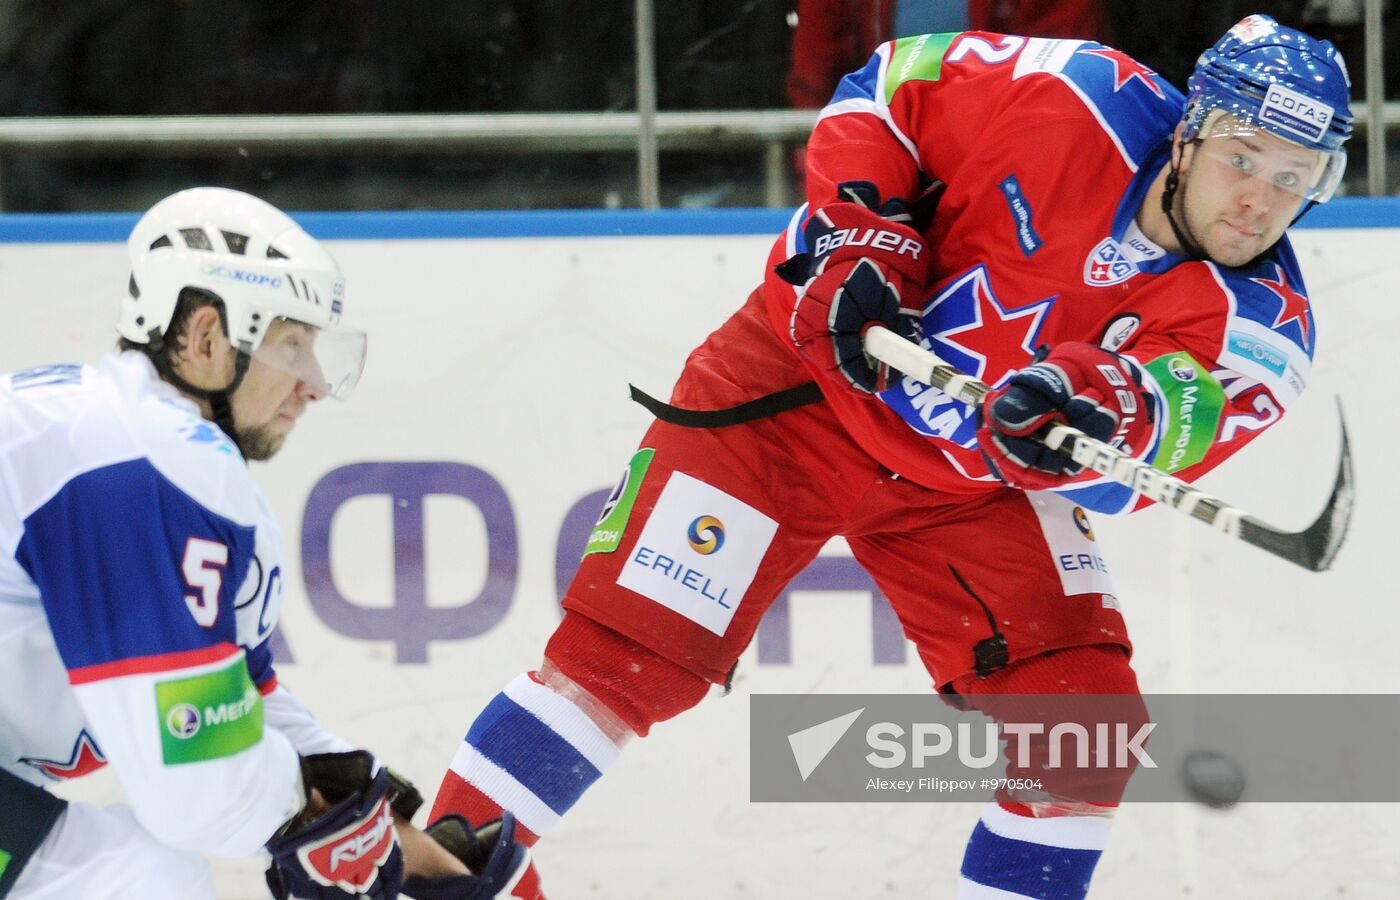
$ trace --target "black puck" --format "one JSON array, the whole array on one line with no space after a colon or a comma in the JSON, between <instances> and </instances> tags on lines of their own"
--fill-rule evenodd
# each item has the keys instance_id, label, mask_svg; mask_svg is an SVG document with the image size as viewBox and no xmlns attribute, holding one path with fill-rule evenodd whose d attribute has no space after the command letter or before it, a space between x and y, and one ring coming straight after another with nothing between
<instances>
[{"instance_id":1,"label":"black puck","mask_svg":"<svg viewBox=\"0 0 1400 900\"><path fill-rule=\"evenodd\" d=\"M1188 754L1182 761L1182 777L1188 791L1195 800L1212 808L1223 809L1233 806L1241 797L1245 788L1245 777L1239 766L1231 759L1215 751L1199 750Z\"/></svg>"}]
</instances>

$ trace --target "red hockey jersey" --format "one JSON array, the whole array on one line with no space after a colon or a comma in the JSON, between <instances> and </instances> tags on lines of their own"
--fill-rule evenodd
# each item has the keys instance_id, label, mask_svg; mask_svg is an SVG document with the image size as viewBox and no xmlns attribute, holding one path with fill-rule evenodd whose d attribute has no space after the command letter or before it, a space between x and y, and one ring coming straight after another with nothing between
<instances>
[{"instance_id":1,"label":"red hockey jersey","mask_svg":"<svg viewBox=\"0 0 1400 900\"><path fill-rule=\"evenodd\" d=\"M1144 367L1157 410L1153 439L1138 455L1189 481L1223 461L1282 415L1308 382L1316 334L1301 275L1287 238L1249 268L1230 268L1169 253L1146 238L1133 219L1169 155L1169 138L1185 103L1180 93L1145 66L1100 43L970 32L904 38L882 45L864 68L844 78L808 143L808 205L800 208L770 254L773 265L805 249L800 229L809 211L834 201L836 184L854 179L875 182L884 198L942 196L924 233L933 254L935 278L922 302L925 345L960 369L994 385L1029 363L1037 345L1086 340L1131 357ZM974 410L935 389L905 379L875 401L850 389L838 374L808 366L843 424L871 455L898 474L937 490L976 493L998 485L976 447ZM1131 490L1089 473L1060 490L1093 511L1120 512L1135 505ZM773 328L787 340L794 288L770 273L764 288Z\"/></svg>"}]
</instances>

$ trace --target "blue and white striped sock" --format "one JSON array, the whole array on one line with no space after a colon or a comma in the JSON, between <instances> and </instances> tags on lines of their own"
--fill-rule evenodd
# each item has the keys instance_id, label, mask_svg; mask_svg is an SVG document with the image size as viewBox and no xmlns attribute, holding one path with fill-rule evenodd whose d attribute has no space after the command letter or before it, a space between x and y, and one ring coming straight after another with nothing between
<instances>
[{"instance_id":1,"label":"blue and white striped sock","mask_svg":"<svg viewBox=\"0 0 1400 900\"><path fill-rule=\"evenodd\" d=\"M1018 815L994 802L985 808L966 848L959 881L958 900L1018 900L1023 897L1044 900L1081 900L1086 896L1093 871L1106 844L1111 821L1107 816L1063 816L1036 818Z\"/></svg>"},{"instance_id":2,"label":"blue and white striped sock","mask_svg":"<svg viewBox=\"0 0 1400 900\"><path fill-rule=\"evenodd\" d=\"M580 707L524 673L510 682L476 718L451 764L452 773L502 807L511 810L524 827L536 837L545 833L619 757L619 748Z\"/></svg>"}]
</instances>

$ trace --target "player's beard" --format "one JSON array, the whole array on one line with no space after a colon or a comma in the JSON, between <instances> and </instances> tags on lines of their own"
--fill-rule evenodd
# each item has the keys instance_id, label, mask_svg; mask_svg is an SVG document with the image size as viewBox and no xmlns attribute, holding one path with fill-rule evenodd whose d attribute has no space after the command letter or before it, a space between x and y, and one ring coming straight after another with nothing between
<instances>
[{"instance_id":1,"label":"player's beard","mask_svg":"<svg viewBox=\"0 0 1400 900\"><path fill-rule=\"evenodd\" d=\"M273 431L270 426L258 426L256 427L241 427L237 428L239 446L245 458L250 461L264 461L270 459L279 451L287 436Z\"/></svg>"},{"instance_id":2,"label":"player's beard","mask_svg":"<svg viewBox=\"0 0 1400 900\"><path fill-rule=\"evenodd\" d=\"M1187 196L1190 192L1191 179L1189 171L1180 180L1172 201L1172 214L1181 233L1178 239L1184 236L1191 245L1184 248L1186 256L1200 256L1209 259L1209 255L1204 246L1203 242L1194 225Z\"/></svg>"},{"instance_id":3,"label":"player's beard","mask_svg":"<svg viewBox=\"0 0 1400 900\"><path fill-rule=\"evenodd\" d=\"M1226 259L1219 242L1212 241L1216 249L1207 248L1208 238L1203 238L1198 225L1201 218L1207 219L1207 230L1211 225L1211 214L1207 199L1198 203L1193 201L1200 199L1193 193L1191 176L1189 171L1182 179L1173 201L1174 214L1177 218L1178 226L1186 237L1205 258L1220 265L1235 268L1246 268L1254 265L1269 252L1283 235L1279 234L1270 242L1259 241L1254 253L1246 257L1237 252Z\"/></svg>"}]
</instances>

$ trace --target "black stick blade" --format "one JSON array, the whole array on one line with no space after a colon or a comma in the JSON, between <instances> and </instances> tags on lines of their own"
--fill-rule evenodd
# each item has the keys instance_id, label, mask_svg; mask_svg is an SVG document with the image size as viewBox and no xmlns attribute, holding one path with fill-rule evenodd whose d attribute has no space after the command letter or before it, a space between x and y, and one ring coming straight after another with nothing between
<instances>
[{"instance_id":1,"label":"black stick blade","mask_svg":"<svg viewBox=\"0 0 1400 900\"><path fill-rule=\"evenodd\" d=\"M1335 483L1327 504L1313 523L1301 532L1282 532L1246 514L1240 522L1240 537L1250 543L1315 572L1326 571L1332 564L1345 538L1354 508L1355 494L1352 462L1346 425L1339 400L1338 409L1341 432L1340 458Z\"/></svg>"}]
</instances>

